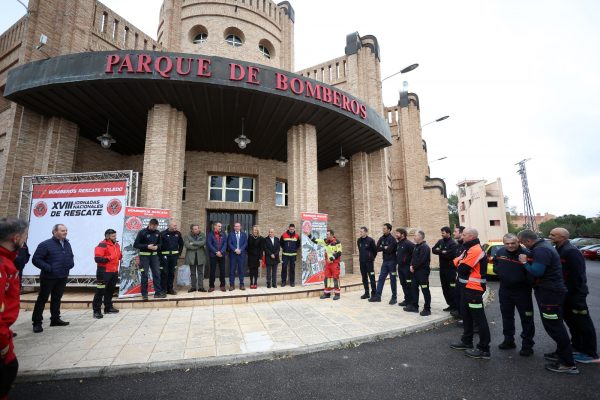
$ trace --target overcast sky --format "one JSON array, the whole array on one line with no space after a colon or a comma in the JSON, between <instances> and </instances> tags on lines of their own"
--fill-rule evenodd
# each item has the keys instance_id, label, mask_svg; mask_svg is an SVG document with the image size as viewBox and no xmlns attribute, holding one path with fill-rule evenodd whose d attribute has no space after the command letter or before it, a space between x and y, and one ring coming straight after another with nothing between
<instances>
[{"instance_id":1,"label":"overcast sky","mask_svg":"<svg viewBox=\"0 0 600 400\"><path fill-rule=\"evenodd\" d=\"M523 212L521 183L515 163L527 157L532 159L526 164L534 210L538 213L599 215L600 209L600 1L588 0L462 0L394 1L290 0L296 12L295 35L295 68L299 70L343 55L346 35L357 30L361 36L370 34L379 38L382 76L387 76L412 63L420 63L419 68L405 75L393 77L384 82L384 101L387 106L395 105L403 79L409 81L409 90L420 95L422 124L446 115L451 117L445 121L429 125L423 129L423 137L428 143L429 159L448 158L431 164L431 176L445 178L449 192L456 192L456 183L465 179L485 179L491 182L500 176L510 204ZM148 34L155 37L161 0L103 0L105 4ZM4 31L24 14L25 10L16 0L1 0L0 32Z\"/></svg>"}]
</instances>

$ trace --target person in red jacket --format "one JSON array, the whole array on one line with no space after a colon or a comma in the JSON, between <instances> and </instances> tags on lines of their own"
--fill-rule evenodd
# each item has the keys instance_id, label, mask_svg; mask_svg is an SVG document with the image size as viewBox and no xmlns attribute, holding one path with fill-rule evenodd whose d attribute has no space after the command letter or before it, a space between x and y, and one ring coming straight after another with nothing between
<instances>
[{"instance_id":1,"label":"person in red jacket","mask_svg":"<svg viewBox=\"0 0 600 400\"><path fill-rule=\"evenodd\" d=\"M18 371L18 361L14 352L13 333L10 328L18 317L20 306L20 282L19 273L14 264L14 260L17 256L19 250L27 239L28 231L28 223L22 219L12 218L0 218L0 365L0 399L7 399L11 386L15 379Z\"/></svg>"},{"instance_id":2,"label":"person in red jacket","mask_svg":"<svg viewBox=\"0 0 600 400\"><path fill-rule=\"evenodd\" d=\"M116 231L108 228L105 232L105 239L96 246L94 253L94 258L97 265L97 286L95 295L93 301L93 317L97 319L104 318L101 310L102 302L104 302L104 312L110 314L119 312L119 310L113 307L112 301L112 297L118 278L118 271L122 255L120 247L116 239Z\"/></svg>"}]
</instances>

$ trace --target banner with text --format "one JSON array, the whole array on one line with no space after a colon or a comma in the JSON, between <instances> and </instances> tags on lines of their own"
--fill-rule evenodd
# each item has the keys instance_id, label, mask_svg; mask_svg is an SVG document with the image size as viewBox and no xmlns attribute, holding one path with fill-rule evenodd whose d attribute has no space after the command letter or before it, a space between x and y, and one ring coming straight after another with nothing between
<instances>
[{"instance_id":1,"label":"banner with text","mask_svg":"<svg viewBox=\"0 0 600 400\"><path fill-rule=\"evenodd\" d=\"M104 231L110 228L115 230L119 239L122 235L122 222L127 199L127 181L112 181L110 182L96 182L53 184L34 184L33 189L30 216L30 222L28 246L32 255L39 243L52 237L52 229L55 224L64 224L68 230L67 238L70 242L74 255L74 267L70 272L70 276L96 276L96 264L94 260L94 249L97 244L104 239ZM29 261L24 270L23 275L28 276L39 275L40 271Z\"/></svg>"},{"instance_id":2,"label":"banner with text","mask_svg":"<svg viewBox=\"0 0 600 400\"><path fill-rule=\"evenodd\" d=\"M134 248L134 242L137 235L140 230L147 227L149 221L153 218L157 219L159 223L158 231L167 229L169 220L171 215L170 210L135 207L126 207L125 212L124 221L122 246L123 256L122 266L120 270L120 283L119 298L141 296L141 274L139 270L140 260L139 262L138 250ZM153 279L151 272L149 272L148 281L148 294L154 294Z\"/></svg>"},{"instance_id":3,"label":"banner with text","mask_svg":"<svg viewBox=\"0 0 600 400\"><path fill-rule=\"evenodd\" d=\"M325 256L325 247L315 244L308 236L310 233L314 239L321 239L325 240L326 236L328 216L327 214L309 213L301 213L302 229L302 285L322 284L324 280Z\"/></svg>"}]
</instances>

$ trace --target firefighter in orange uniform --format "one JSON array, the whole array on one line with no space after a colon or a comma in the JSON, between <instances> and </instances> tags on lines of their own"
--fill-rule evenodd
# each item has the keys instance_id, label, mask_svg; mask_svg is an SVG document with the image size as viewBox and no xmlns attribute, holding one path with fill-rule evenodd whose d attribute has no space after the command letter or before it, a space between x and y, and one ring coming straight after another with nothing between
<instances>
[{"instance_id":1,"label":"firefighter in orange uniform","mask_svg":"<svg viewBox=\"0 0 600 400\"><path fill-rule=\"evenodd\" d=\"M105 239L96 246L94 254L94 258L97 265L97 287L93 302L93 317L97 319L104 318L100 308L104 302L104 312L110 314L119 312L120 311L113 307L112 300L113 292L118 279L118 271L122 255L120 247L116 239L116 231L112 229L105 230Z\"/></svg>"},{"instance_id":2,"label":"firefighter in orange uniform","mask_svg":"<svg viewBox=\"0 0 600 400\"><path fill-rule=\"evenodd\" d=\"M342 250L341 243L335 238L333 230L329 229L326 234L326 239L315 239L309 234L309 238L315 243L325 247L325 267L324 294L319 298L323 299L330 298L332 287L334 294L333 300L340 300L340 287L339 283L340 271L340 265Z\"/></svg>"}]
</instances>

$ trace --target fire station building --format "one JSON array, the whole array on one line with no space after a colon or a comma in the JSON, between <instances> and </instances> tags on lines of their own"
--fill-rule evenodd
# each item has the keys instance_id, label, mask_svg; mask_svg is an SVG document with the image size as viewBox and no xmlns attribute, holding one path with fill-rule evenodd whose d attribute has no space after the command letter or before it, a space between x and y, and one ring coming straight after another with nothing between
<instances>
[{"instance_id":1,"label":"fire station building","mask_svg":"<svg viewBox=\"0 0 600 400\"><path fill-rule=\"evenodd\" d=\"M165 0L161 9L156 41L97 0L30 0L28 13L0 36L0 215L15 215L18 210L22 176L124 170L139 171L138 206L171 209L183 232L191 222L205 226L220 219L226 227L239 220L246 230L257 223L264 234L271 227L281 234L290 222L299 222L301 212L320 212L329 214L329 224L344 245L347 265L352 263L357 231L364 224L378 237L383 223L390 222L396 227L423 228L431 241L448 222L445 182L429 176L425 143L421 137L418 96L404 92L396 105L384 107L381 91L380 50L376 36L351 33L330 60L301 71L294 70L294 9L288 1L277 4L267 0Z\"/></svg>"}]
</instances>

